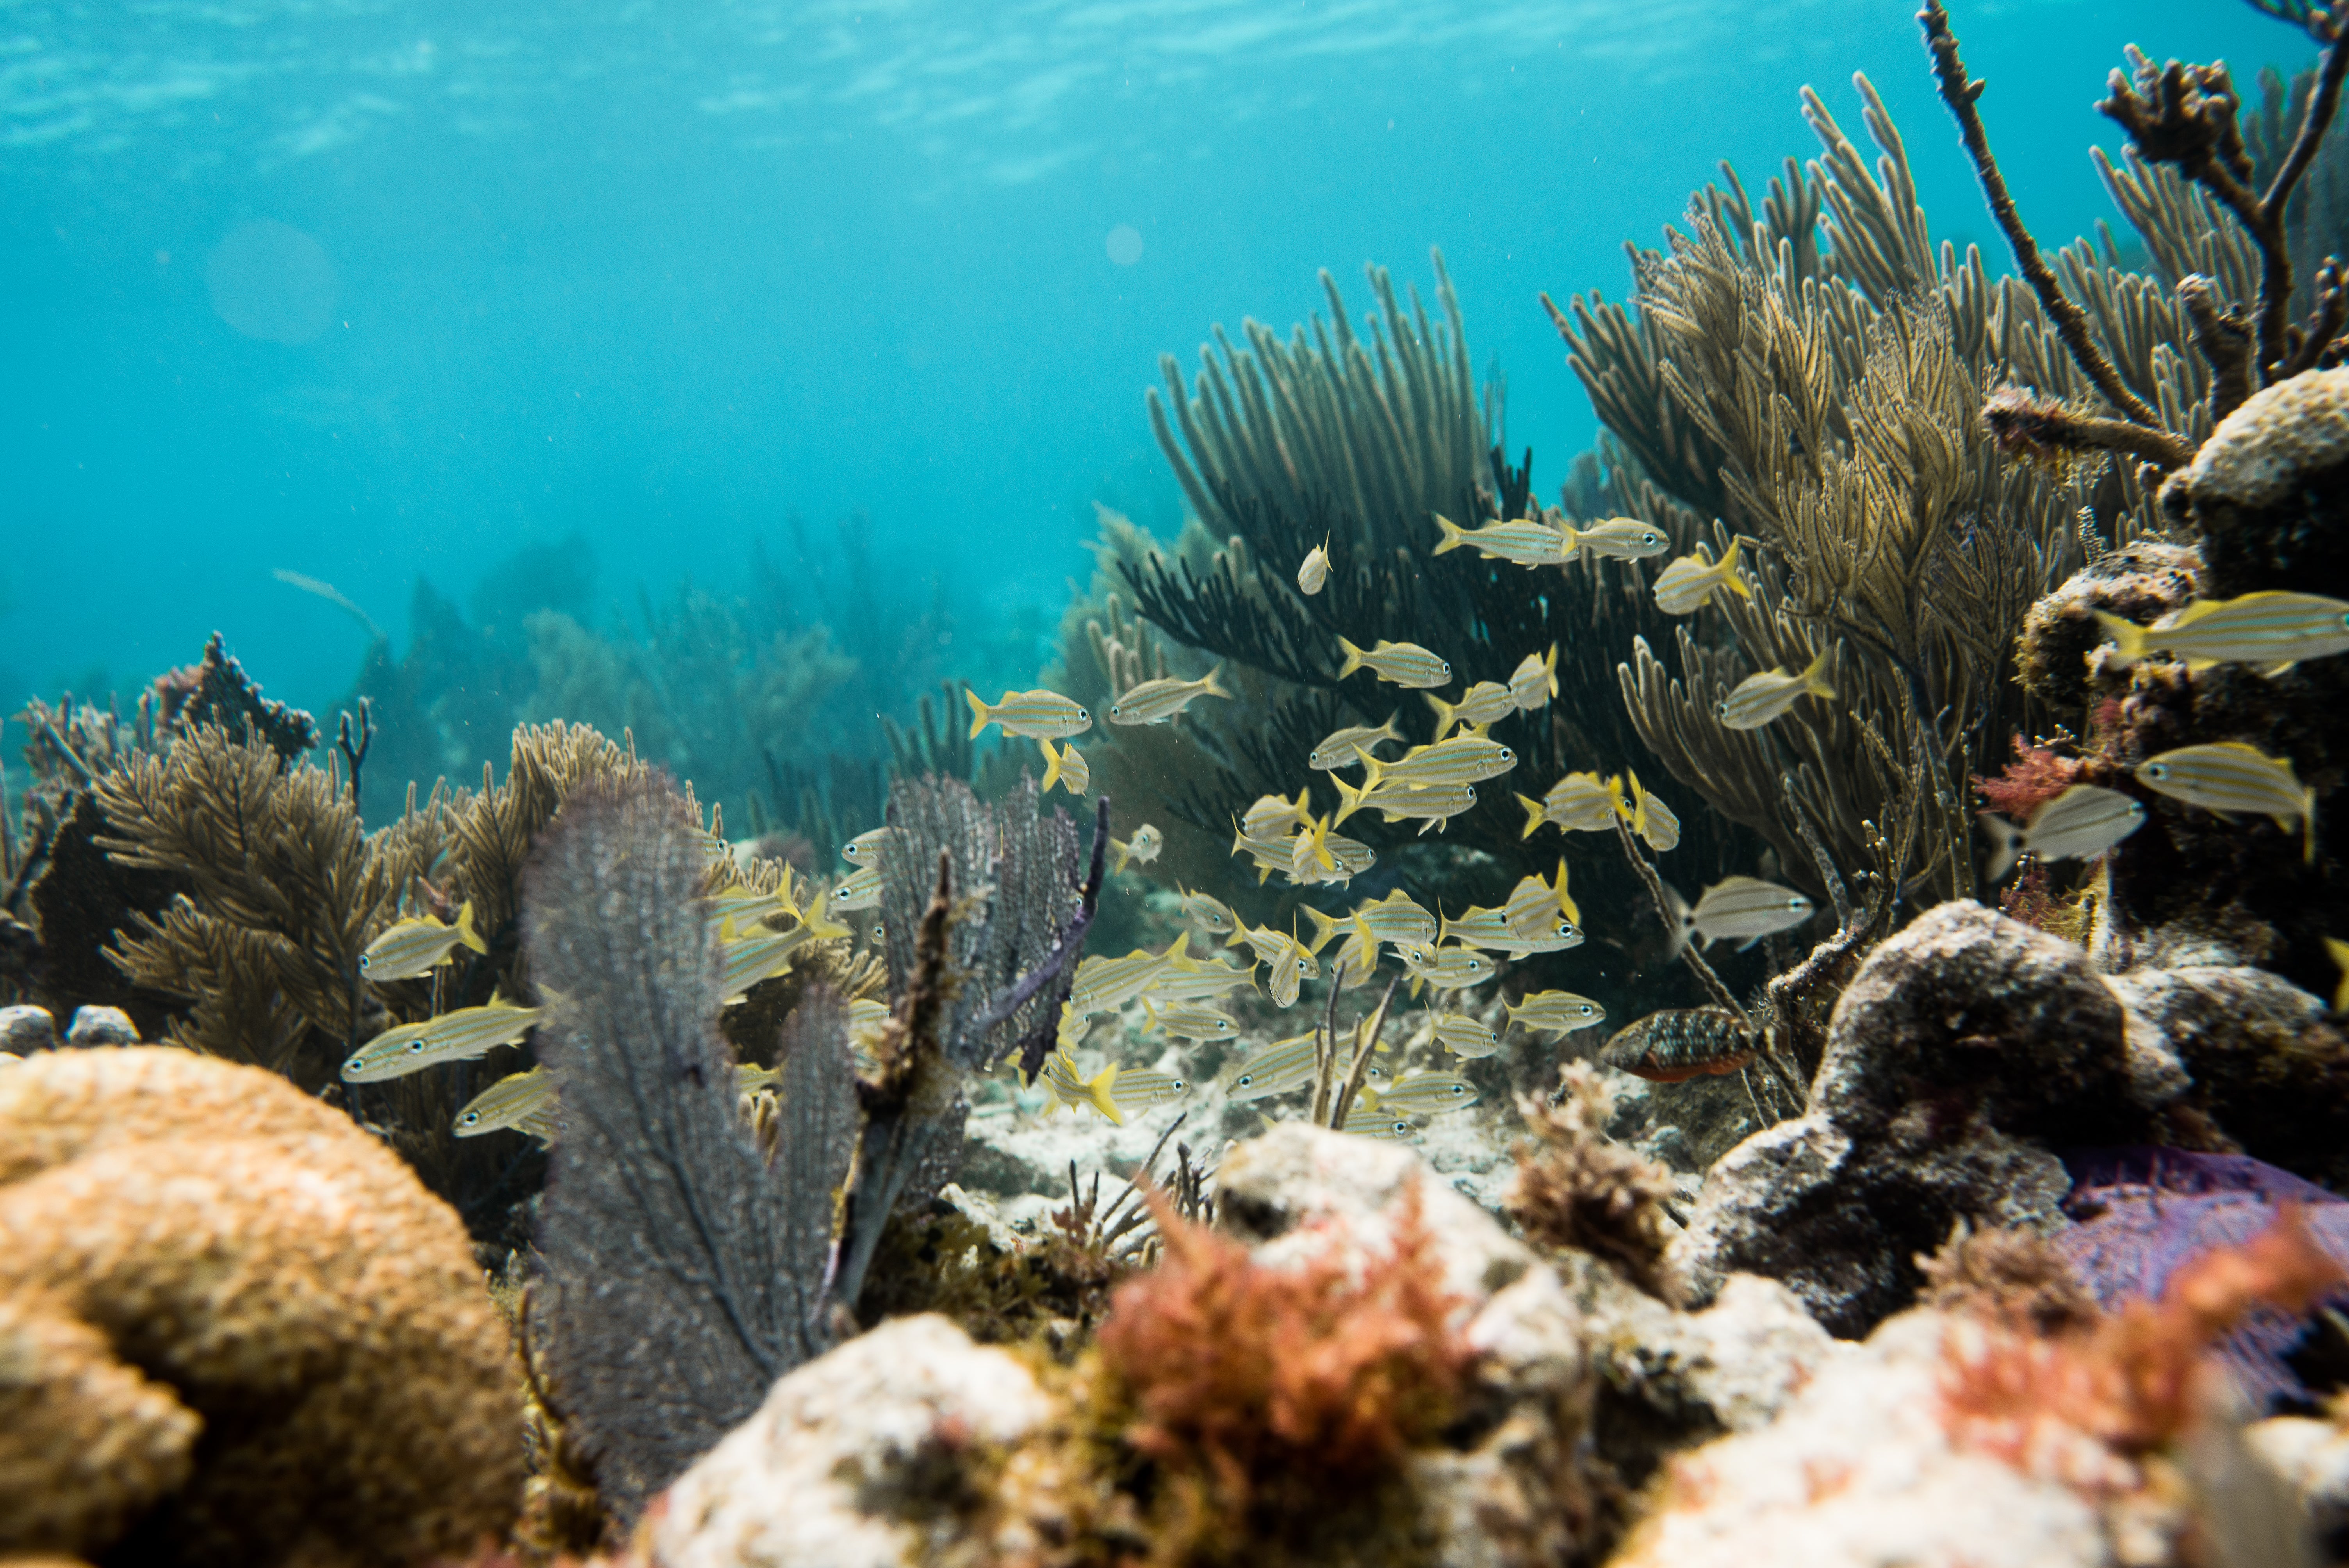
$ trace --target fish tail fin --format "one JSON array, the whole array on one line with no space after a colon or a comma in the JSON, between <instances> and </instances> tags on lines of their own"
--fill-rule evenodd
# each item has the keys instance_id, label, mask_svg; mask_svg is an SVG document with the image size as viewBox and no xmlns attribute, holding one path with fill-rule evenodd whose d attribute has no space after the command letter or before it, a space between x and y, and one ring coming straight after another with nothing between
<instances>
[{"instance_id":1,"label":"fish tail fin","mask_svg":"<svg viewBox=\"0 0 2349 1568\"><path fill-rule=\"evenodd\" d=\"M1310 905L1304 905L1301 910L1313 934L1304 944L1307 951L1317 956L1343 926L1345 923Z\"/></svg>"},{"instance_id":2,"label":"fish tail fin","mask_svg":"<svg viewBox=\"0 0 2349 1568\"><path fill-rule=\"evenodd\" d=\"M460 942L476 953L486 954L489 951L488 945L477 931L473 920L473 903L470 899L461 903L456 923Z\"/></svg>"},{"instance_id":3,"label":"fish tail fin","mask_svg":"<svg viewBox=\"0 0 2349 1568\"><path fill-rule=\"evenodd\" d=\"M1719 564L1723 583L1739 595L1751 601L1753 594L1738 572L1743 536L1733 536L1730 547Z\"/></svg>"},{"instance_id":4,"label":"fish tail fin","mask_svg":"<svg viewBox=\"0 0 2349 1568\"><path fill-rule=\"evenodd\" d=\"M1110 847L1117 855L1115 872L1122 873L1126 867L1132 852L1132 845L1130 841L1122 841L1112 838L1110 841Z\"/></svg>"},{"instance_id":5,"label":"fish tail fin","mask_svg":"<svg viewBox=\"0 0 2349 1568\"><path fill-rule=\"evenodd\" d=\"M1442 542L1433 548L1432 553L1441 555L1457 548L1465 542L1465 531L1457 524L1440 514L1431 514L1442 533Z\"/></svg>"},{"instance_id":6,"label":"fish tail fin","mask_svg":"<svg viewBox=\"0 0 2349 1568\"><path fill-rule=\"evenodd\" d=\"M1985 883L1994 884L2003 880L2019 858L2023 833L2012 821L1995 813L1982 813L1980 820L1992 844L1992 855L1982 873Z\"/></svg>"},{"instance_id":7,"label":"fish tail fin","mask_svg":"<svg viewBox=\"0 0 2349 1568\"><path fill-rule=\"evenodd\" d=\"M1825 673L1833 659L1834 648L1829 648L1822 651L1802 673L1799 678L1804 686L1813 696L1828 700L1835 700L1838 695L1826 681Z\"/></svg>"},{"instance_id":8,"label":"fish tail fin","mask_svg":"<svg viewBox=\"0 0 2349 1568\"><path fill-rule=\"evenodd\" d=\"M1114 1084L1119 1071L1117 1065L1112 1064L1092 1078L1082 1082L1083 1097L1089 1105L1099 1111L1114 1125L1123 1126L1123 1118L1116 1104L1113 1094Z\"/></svg>"},{"instance_id":9,"label":"fish tail fin","mask_svg":"<svg viewBox=\"0 0 2349 1568\"><path fill-rule=\"evenodd\" d=\"M1578 903L1568 892L1568 870L1565 859L1561 855L1552 886L1562 915L1578 927L1582 924Z\"/></svg>"},{"instance_id":10,"label":"fish tail fin","mask_svg":"<svg viewBox=\"0 0 2349 1568\"><path fill-rule=\"evenodd\" d=\"M1366 770L1361 792L1367 794L1378 787L1383 777L1386 766L1359 745L1355 748L1356 756Z\"/></svg>"},{"instance_id":11,"label":"fish tail fin","mask_svg":"<svg viewBox=\"0 0 2349 1568\"><path fill-rule=\"evenodd\" d=\"M1548 647L1544 657L1544 666L1549 696L1554 698L1558 695L1559 689L1556 673L1557 655L1557 645L1554 641Z\"/></svg>"},{"instance_id":12,"label":"fish tail fin","mask_svg":"<svg viewBox=\"0 0 2349 1568\"><path fill-rule=\"evenodd\" d=\"M1336 859L1328 847L1328 839L1332 824L1327 815L1312 820L1310 852L1315 861L1325 871L1336 870Z\"/></svg>"},{"instance_id":13,"label":"fish tail fin","mask_svg":"<svg viewBox=\"0 0 2349 1568\"><path fill-rule=\"evenodd\" d=\"M1218 683L1217 677L1223 665L1219 663L1201 679L1199 695L1205 696L1214 696L1229 700L1234 694Z\"/></svg>"},{"instance_id":14,"label":"fish tail fin","mask_svg":"<svg viewBox=\"0 0 2349 1568\"><path fill-rule=\"evenodd\" d=\"M1338 638L1343 658L1339 678L1344 679L1364 667L1363 651L1342 635Z\"/></svg>"},{"instance_id":15,"label":"fish tail fin","mask_svg":"<svg viewBox=\"0 0 2349 1568\"><path fill-rule=\"evenodd\" d=\"M994 719L994 712L975 691L966 686L965 693L974 716L968 736L975 739Z\"/></svg>"},{"instance_id":16,"label":"fish tail fin","mask_svg":"<svg viewBox=\"0 0 2349 1568\"><path fill-rule=\"evenodd\" d=\"M2101 629L2116 645L2116 651L2108 661L2114 668L2126 668L2145 657L2147 651L2147 634L2146 629L2122 617L2105 611L2092 611Z\"/></svg>"},{"instance_id":17,"label":"fish tail fin","mask_svg":"<svg viewBox=\"0 0 2349 1568\"><path fill-rule=\"evenodd\" d=\"M1397 726L1399 710L1391 713L1389 718L1381 726L1377 737L1372 738L1372 745L1379 738L1400 741L1402 737Z\"/></svg>"},{"instance_id":18,"label":"fish tail fin","mask_svg":"<svg viewBox=\"0 0 2349 1568\"><path fill-rule=\"evenodd\" d=\"M1694 927L1692 913L1684 898L1668 883L1661 883L1665 898L1668 921L1673 930L1666 962L1676 960L1688 945Z\"/></svg>"},{"instance_id":19,"label":"fish tail fin","mask_svg":"<svg viewBox=\"0 0 2349 1568\"><path fill-rule=\"evenodd\" d=\"M1447 703L1433 692L1423 694L1434 713L1436 721L1433 741L1441 743L1455 721L1456 710L1454 706Z\"/></svg>"},{"instance_id":20,"label":"fish tail fin","mask_svg":"<svg viewBox=\"0 0 2349 1568\"><path fill-rule=\"evenodd\" d=\"M1633 833L1644 841L1647 834L1647 795L1637 778L1636 770L1630 770L1628 774L1630 797L1632 804L1630 820Z\"/></svg>"},{"instance_id":21,"label":"fish tail fin","mask_svg":"<svg viewBox=\"0 0 2349 1568\"><path fill-rule=\"evenodd\" d=\"M2343 979L2334 995L2332 1010L2337 1014L2349 1014L2349 943L2327 936L2323 943L2329 955L2343 973Z\"/></svg>"},{"instance_id":22,"label":"fish tail fin","mask_svg":"<svg viewBox=\"0 0 2349 1568\"><path fill-rule=\"evenodd\" d=\"M1528 818L1527 823L1520 837L1528 839L1547 821L1547 811L1542 802L1535 800L1522 794L1517 794L1514 797L1526 811Z\"/></svg>"},{"instance_id":23,"label":"fish tail fin","mask_svg":"<svg viewBox=\"0 0 2349 1568\"><path fill-rule=\"evenodd\" d=\"M1342 822L1361 808L1363 797L1368 794L1368 786L1357 790L1333 773L1331 778L1340 796L1340 805L1331 819L1332 826Z\"/></svg>"},{"instance_id":24,"label":"fish tail fin","mask_svg":"<svg viewBox=\"0 0 2349 1568\"><path fill-rule=\"evenodd\" d=\"M1055 751L1050 740L1040 738L1038 743L1047 762L1046 769L1039 793L1049 793L1060 780L1062 764L1062 755Z\"/></svg>"}]
</instances>

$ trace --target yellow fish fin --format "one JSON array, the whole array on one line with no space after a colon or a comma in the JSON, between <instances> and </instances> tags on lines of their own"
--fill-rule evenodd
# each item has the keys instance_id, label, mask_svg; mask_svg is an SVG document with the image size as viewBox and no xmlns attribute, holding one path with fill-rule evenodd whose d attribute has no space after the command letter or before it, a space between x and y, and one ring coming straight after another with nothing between
<instances>
[{"instance_id":1,"label":"yellow fish fin","mask_svg":"<svg viewBox=\"0 0 2349 1568\"><path fill-rule=\"evenodd\" d=\"M479 954L486 954L489 951L488 945L478 933L473 923L473 903L469 898L460 906L456 924L460 943Z\"/></svg>"},{"instance_id":2,"label":"yellow fish fin","mask_svg":"<svg viewBox=\"0 0 2349 1568\"><path fill-rule=\"evenodd\" d=\"M1109 846L1117 857L1114 872L1121 873L1126 868L1133 849L1130 841L1122 841L1113 837L1110 840Z\"/></svg>"},{"instance_id":3,"label":"yellow fish fin","mask_svg":"<svg viewBox=\"0 0 2349 1568\"><path fill-rule=\"evenodd\" d=\"M993 711L977 694L975 690L966 687L966 695L974 715L969 735L970 738L976 738L995 717Z\"/></svg>"},{"instance_id":4,"label":"yellow fish fin","mask_svg":"<svg viewBox=\"0 0 2349 1568\"><path fill-rule=\"evenodd\" d=\"M1565 860L1561 855L1551 887L1562 914L1578 927L1582 923L1578 907L1568 891L1568 870Z\"/></svg>"},{"instance_id":5,"label":"yellow fish fin","mask_svg":"<svg viewBox=\"0 0 2349 1568\"><path fill-rule=\"evenodd\" d=\"M2103 631L2116 645L2117 650L2109 662L2116 668L2125 668L2145 657L2147 650L2147 636L2146 629L2126 619L2098 609L2092 612Z\"/></svg>"},{"instance_id":6,"label":"yellow fish fin","mask_svg":"<svg viewBox=\"0 0 2349 1568\"><path fill-rule=\"evenodd\" d=\"M1230 699L1233 694L1219 684L1216 678L1222 667L1220 662L1201 679L1199 696Z\"/></svg>"},{"instance_id":7,"label":"yellow fish fin","mask_svg":"<svg viewBox=\"0 0 2349 1568\"><path fill-rule=\"evenodd\" d=\"M1433 548L1432 553L1441 555L1457 548L1465 542L1465 530L1440 514L1431 514L1442 533L1442 542Z\"/></svg>"},{"instance_id":8,"label":"yellow fish fin","mask_svg":"<svg viewBox=\"0 0 2349 1568\"><path fill-rule=\"evenodd\" d=\"M1737 570L1742 544L1742 536L1734 536L1727 552L1719 564L1723 583L1739 595L1751 600L1753 596L1750 589L1746 586Z\"/></svg>"},{"instance_id":9,"label":"yellow fish fin","mask_svg":"<svg viewBox=\"0 0 2349 1568\"><path fill-rule=\"evenodd\" d=\"M1822 651L1802 673L1799 678L1804 686L1813 695L1823 699L1835 700L1838 695L1827 683L1825 677L1825 671L1832 661L1834 650L1830 648Z\"/></svg>"},{"instance_id":10,"label":"yellow fish fin","mask_svg":"<svg viewBox=\"0 0 2349 1568\"><path fill-rule=\"evenodd\" d=\"M2343 981L2334 995L2332 1010L2337 1014L2349 1014L2349 943L2327 936L2323 940L2328 954L2343 972Z\"/></svg>"},{"instance_id":11,"label":"yellow fish fin","mask_svg":"<svg viewBox=\"0 0 2349 1568\"><path fill-rule=\"evenodd\" d=\"M2225 601L2196 599L2168 618L2166 629L2173 629L2189 625L2221 607Z\"/></svg>"},{"instance_id":12,"label":"yellow fish fin","mask_svg":"<svg viewBox=\"0 0 2349 1568\"><path fill-rule=\"evenodd\" d=\"M1522 794L1516 794L1515 799L1525 808L1529 820L1520 837L1528 839L1547 821L1547 812L1543 803L1533 799Z\"/></svg>"},{"instance_id":13,"label":"yellow fish fin","mask_svg":"<svg viewBox=\"0 0 2349 1568\"><path fill-rule=\"evenodd\" d=\"M1343 679L1364 667L1364 651L1341 635L1338 640L1344 657L1339 678Z\"/></svg>"},{"instance_id":14,"label":"yellow fish fin","mask_svg":"<svg viewBox=\"0 0 2349 1568\"><path fill-rule=\"evenodd\" d=\"M1038 743L1046 760L1047 767L1040 789L1040 794L1048 793L1059 783L1062 763L1061 754L1056 752L1049 739L1040 738Z\"/></svg>"},{"instance_id":15,"label":"yellow fish fin","mask_svg":"<svg viewBox=\"0 0 2349 1568\"><path fill-rule=\"evenodd\" d=\"M1433 738L1437 743L1442 741L1455 721L1455 706L1447 703L1432 692L1423 693L1426 701L1435 713L1436 722Z\"/></svg>"},{"instance_id":16,"label":"yellow fish fin","mask_svg":"<svg viewBox=\"0 0 2349 1568\"><path fill-rule=\"evenodd\" d=\"M1301 911L1313 931L1313 935L1305 944L1307 952L1317 955L1325 949L1330 940L1346 923L1331 916L1310 905L1304 905Z\"/></svg>"}]
</instances>

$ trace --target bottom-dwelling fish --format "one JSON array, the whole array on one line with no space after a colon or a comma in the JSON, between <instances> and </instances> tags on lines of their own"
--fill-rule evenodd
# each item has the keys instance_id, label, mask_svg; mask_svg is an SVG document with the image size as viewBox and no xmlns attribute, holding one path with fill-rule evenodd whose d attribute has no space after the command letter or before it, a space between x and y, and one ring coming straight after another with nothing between
<instances>
[{"instance_id":1,"label":"bottom-dwelling fish","mask_svg":"<svg viewBox=\"0 0 2349 1568\"><path fill-rule=\"evenodd\" d=\"M1597 1057L1599 1064L1657 1082L1677 1082L1701 1076L1725 1074L1739 1070L1757 1056L1763 1041L1734 1013L1719 1006L1660 1011L1640 1018L1611 1037Z\"/></svg>"}]
</instances>

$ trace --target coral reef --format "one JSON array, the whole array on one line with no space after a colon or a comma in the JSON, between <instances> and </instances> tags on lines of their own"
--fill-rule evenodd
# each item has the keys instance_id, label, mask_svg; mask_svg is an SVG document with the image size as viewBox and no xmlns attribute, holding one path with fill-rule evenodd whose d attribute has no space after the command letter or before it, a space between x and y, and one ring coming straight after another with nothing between
<instances>
[{"instance_id":1,"label":"coral reef","mask_svg":"<svg viewBox=\"0 0 2349 1568\"><path fill-rule=\"evenodd\" d=\"M51 1052L0 1071L0 1287L10 1373L0 1421L0 1547L192 1564L318 1561L414 1566L503 1532L519 1500L518 1405L505 1326L481 1293L458 1220L378 1143L273 1075L169 1047Z\"/></svg>"}]
</instances>

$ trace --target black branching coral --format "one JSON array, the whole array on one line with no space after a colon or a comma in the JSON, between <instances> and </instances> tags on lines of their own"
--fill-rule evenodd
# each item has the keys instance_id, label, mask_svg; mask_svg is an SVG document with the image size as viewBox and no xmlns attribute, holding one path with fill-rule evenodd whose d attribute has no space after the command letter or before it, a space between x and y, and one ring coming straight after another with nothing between
<instances>
[{"instance_id":1,"label":"black branching coral","mask_svg":"<svg viewBox=\"0 0 2349 1568\"><path fill-rule=\"evenodd\" d=\"M856 1120L843 1011L826 992L805 996L785 1030L784 1131L771 1165L738 1108L733 1054L716 1027L721 999L718 939L700 902L703 843L690 808L664 777L643 774L592 783L574 792L543 841L525 879L524 949L551 1011L536 1037L541 1060L561 1076L564 1131L552 1154L540 1235L546 1378L608 1501L627 1515L751 1412L771 1381L827 1346L821 1314L835 1189L846 1177Z\"/></svg>"}]
</instances>

